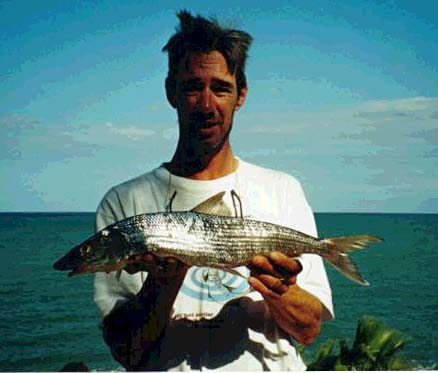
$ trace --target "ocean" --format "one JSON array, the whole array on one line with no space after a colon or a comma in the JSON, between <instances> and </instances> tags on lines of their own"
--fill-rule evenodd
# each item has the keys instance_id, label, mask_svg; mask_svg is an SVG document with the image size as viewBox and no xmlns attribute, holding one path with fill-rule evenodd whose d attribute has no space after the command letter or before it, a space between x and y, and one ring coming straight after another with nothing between
<instances>
[{"instance_id":1,"label":"ocean","mask_svg":"<svg viewBox=\"0 0 438 373\"><path fill-rule=\"evenodd\" d=\"M101 337L98 314L92 299L92 275L86 275L68 278L66 274L52 270L52 263L73 246L92 234L94 213L0 213L0 371L59 371L67 362L82 361L92 370L121 370L120 366L113 360ZM332 287L336 319L325 324L311 351L328 339L344 336L353 339L358 319L363 315L371 315L412 338L402 353L419 369L438 369L438 339L434 336L438 328L438 293L436 289L438 281L438 214L369 214L317 213L316 217L320 237L367 233L383 237L385 242L352 255L363 275L372 284L365 288L346 279L330 266L326 265Z\"/></svg>"}]
</instances>

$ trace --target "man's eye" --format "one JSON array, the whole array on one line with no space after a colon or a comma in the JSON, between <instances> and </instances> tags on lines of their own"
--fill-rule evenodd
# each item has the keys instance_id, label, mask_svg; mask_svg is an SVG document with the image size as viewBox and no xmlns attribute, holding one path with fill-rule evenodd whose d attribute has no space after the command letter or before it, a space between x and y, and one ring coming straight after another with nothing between
<instances>
[{"instance_id":1,"label":"man's eye","mask_svg":"<svg viewBox=\"0 0 438 373\"><path fill-rule=\"evenodd\" d=\"M227 93L231 92L231 90L227 88L221 87L217 88L215 88L214 91L217 92L222 92Z\"/></svg>"},{"instance_id":2,"label":"man's eye","mask_svg":"<svg viewBox=\"0 0 438 373\"><path fill-rule=\"evenodd\" d=\"M216 87L212 87L212 91L218 94L225 94L232 93L232 88L227 86L214 86Z\"/></svg>"},{"instance_id":3,"label":"man's eye","mask_svg":"<svg viewBox=\"0 0 438 373\"><path fill-rule=\"evenodd\" d=\"M196 92L200 90L201 88L202 87L196 84L184 84L183 83L182 90L185 93Z\"/></svg>"}]
</instances>

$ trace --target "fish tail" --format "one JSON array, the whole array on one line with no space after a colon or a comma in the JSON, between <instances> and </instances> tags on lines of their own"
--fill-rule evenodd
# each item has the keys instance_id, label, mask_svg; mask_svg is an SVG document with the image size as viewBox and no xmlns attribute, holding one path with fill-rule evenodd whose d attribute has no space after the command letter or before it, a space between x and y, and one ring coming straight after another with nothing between
<instances>
[{"instance_id":1,"label":"fish tail","mask_svg":"<svg viewBox=\"0 0 438 373\"><path fill-rule=\"evenodd\" d=\"M356 282L362 285L369 285L368 281L363 278L353 261L348 257L348 253L358 250L366 248L368 243L381 242L384 240L376 236L364 235L355 235L353 236L329 238L323 240L323 242L327 244L329 251L327 255L324 255L324 259L330 262L333 266L347 277Z\"/></svg>"}]
</instances>

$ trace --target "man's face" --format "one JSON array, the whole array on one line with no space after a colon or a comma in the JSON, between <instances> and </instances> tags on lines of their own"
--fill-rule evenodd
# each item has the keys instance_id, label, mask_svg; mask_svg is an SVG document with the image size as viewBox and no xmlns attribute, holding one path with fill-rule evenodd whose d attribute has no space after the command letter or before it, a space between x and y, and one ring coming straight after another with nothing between
<instances>
[{"instance_id":1,"label":"man's face","mask_svg":"<svg viewBox=\"0 0 438 373\"><path fill-rule=\"evenodd\" d=\"M237 93L236 77L230 73L225 58L218 50L203 54L190 54L180 63L176 77L174 89L167 92L170 103L177 109L180 129L180 140L196 153L201 152L211 153L216 152L228 141L228 136L232 126L234 112L243 105L246 94L246 88Z\"/></svg>"}]
</instances>

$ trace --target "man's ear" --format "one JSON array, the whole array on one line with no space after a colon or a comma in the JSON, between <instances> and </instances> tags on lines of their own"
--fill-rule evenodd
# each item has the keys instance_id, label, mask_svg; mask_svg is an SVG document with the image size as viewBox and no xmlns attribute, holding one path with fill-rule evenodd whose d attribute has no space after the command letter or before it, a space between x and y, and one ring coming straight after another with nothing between
<instances>
[{"instance_id":1,"label":"man's ear","mask_svg":"<svg viewBox=\"0 0 438 373\"><path fill-rule=\"evenodd\" d=\"M173 108L176 108L176 84L175 79L171 78L168 76L166 79L165 84L166 94L168 101Z\"/></svg>"},{"instance_id":2,"label":"man's ear","mask_svg":"<svg viewBox=\"0 0 438 373\"><path fill-rule=\"evenodd\" d=\"M237 111L242 107L245 101L247 94L248 90L247 85L240 90L237 100L234 110Z\"/></svg>"}]
</instances>

